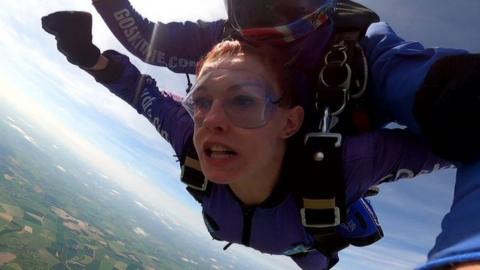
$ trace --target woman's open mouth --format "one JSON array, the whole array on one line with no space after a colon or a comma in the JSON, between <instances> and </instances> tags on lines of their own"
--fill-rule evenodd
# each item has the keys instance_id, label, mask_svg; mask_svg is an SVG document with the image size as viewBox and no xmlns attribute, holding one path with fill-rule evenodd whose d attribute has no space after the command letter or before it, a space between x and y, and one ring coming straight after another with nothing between
<instances>
[{"instance_id":1,"label":"woman's open mouth","mask_svg":"<svg viewBox=\"0 0 480 270\"><path fill-rule=\"evenodd\" d=\"M223 145L219 144L212 144L205 148L205 152L206 156L215 159L225 159L237 155L237 152Z\"/></svg>"}]
</instances>

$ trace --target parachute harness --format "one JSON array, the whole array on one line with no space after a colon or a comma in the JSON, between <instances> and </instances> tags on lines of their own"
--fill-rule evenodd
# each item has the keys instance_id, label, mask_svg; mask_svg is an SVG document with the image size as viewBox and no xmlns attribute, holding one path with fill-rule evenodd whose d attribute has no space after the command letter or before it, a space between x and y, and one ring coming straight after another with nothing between
<instances>
[{"instance_id":1,"label":"parachute harness","mask_svg":"<svg viewBox=\"0 0 480 270\"><path fill-rule=\"evenodd\" d=\"M345 178L343 174L342 151L342 134L367 129L366 127L356 127L363 124L355 121L358 114L365 113L365 110L357 110L366 90L368 75L368 66L366 57L359 41L363 35L366 28L349 27L353 23L346 21L347 27L340 22L335 21L335 32L330 46L324 57L324 62L318 74L317 88L315 94L314 107L317 117L317 127L304 136L304 142L309 178L300 180L300 213L303 226L309 230L316 240L314 246L309 250L318 250L327 255L332 255L349 245L349 242L339 236L336 232L336 227L345 221L347 215ZM379 234L363 245L368 245L380 239L383 235ZM354 98L359 102L351 102Z\"/></svg>"}]
</instances>

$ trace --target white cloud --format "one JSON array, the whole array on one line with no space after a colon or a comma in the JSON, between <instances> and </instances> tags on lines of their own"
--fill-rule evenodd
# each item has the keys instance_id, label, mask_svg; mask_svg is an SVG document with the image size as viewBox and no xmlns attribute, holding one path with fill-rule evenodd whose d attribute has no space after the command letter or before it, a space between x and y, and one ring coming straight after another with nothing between
<instances>
[{"instance_id":1,"label":"white cloud","mask_svg":"<svg viewBox=\"0 0 480 270\"><path fill-rule=\"evenodd\" d=\"M17 123L16 122L14 119L7 115L6 118L8 120L13 123Z\"/></svg>"},{"instance_id":2,"label":"white cloud","mask_svg":"<svg viewBox=\"0 0 480 270\"><path fill-rule=\"evenodd\" d=\"M106 180L107 180L111 179L106 175L100 172L97 172L98 175L102 178Z\"/></svg>"},{"instance_id":3,"label":"white cloud","mask_svg":"<svg viewBox=\"0 0 480 270\"><path fill-rule=\"evenodd\" d=\"M190 263L194 265L198 265L198 262L194 261L194 260L186 258L187 257L181 257L181 259L182 261Z\"/></svg>"},{"instance_id":4,"label":"white cloud","mask_svg":"<svg viewBox=\"0 0 480 270\"><path fill-rule=\"evenodd\" d=\"M148 236L148 235L142 228L138 227L137 226L134 230L135 233L137 234L146 237L144 236Z\"/></svg>"},{"instance_id":5,"label":"white cloud","mask_svg":"<svg viewBox=\"0 0 480 270\"><path fill-rule=\"evenodd\" d=\"M61 167L63 166L57 165L56 168L61 171L64 172L66 172L65 168Z\"/></svg>"},{"instance_id":6,"label":"white cloud","mask_svg":"<svg viewBox=\"0 0 480 270\"><path fill-rule=\"evenodd\" d=\"M166 229L172 230L170 231L175 231L175 229L171 226L170 225L165 219L161 218L160 220L162 223L163 224L168 228Z\"/></svg>"},{"instance_id":7,"label":"white cloud","mask_svg":"<svg viewBox=\"0 0 480 270\"><path fill-rule=\"evenodd\" d=\"M136 204L142 208L146 210L150 210L146 207L141 203L137 201L135 201Z\"/></svg>"},{"instance_id":8,"label":"white cloud","mask_svg":"<svg viewBox=\"0 0 480 270\"><path fill-rule=\"evenodd\" d=\"M37 143L33 137L29 135L22 129L16 125L12 123L8 123L9 126L20 133L23 137L26 140L32 144L36 147L38 148L39 147Z\"/></svg>"}]
</instances>

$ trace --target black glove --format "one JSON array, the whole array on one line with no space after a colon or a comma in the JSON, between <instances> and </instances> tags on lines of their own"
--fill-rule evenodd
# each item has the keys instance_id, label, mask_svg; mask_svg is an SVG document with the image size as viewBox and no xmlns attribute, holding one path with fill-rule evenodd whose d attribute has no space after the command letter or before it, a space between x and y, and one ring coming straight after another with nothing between
<instances>
[{"instance_id":1,"label":"black glove","mask_svg":"<svg viewBox=\"0 0 480 270\"><path fill-rule=\"evenodd\" d=\"M47 32L55 36L57 41L57 47L60 52L66 56L68 61L73 64L85 68L89 68L94 66L97 62L100 55L100 51L92 42L92 15L86 12L74 11L60 11L48 15L42 18L42 28Z\"/></svg>"},{"instance_id":2,"label":"black glove","mask_svg":"<svg viewBox=\"0 0 480 270\"><path fill-rule=\"evenodd\" d=\"M432 147L432 151L440 156L453 161L467 162L480 159L480 54L465 54L445 57L437 61L431 68L422 86L417 94L414 106L414 114L421 128L424 135Z\"/></svg>"}]
</instances>

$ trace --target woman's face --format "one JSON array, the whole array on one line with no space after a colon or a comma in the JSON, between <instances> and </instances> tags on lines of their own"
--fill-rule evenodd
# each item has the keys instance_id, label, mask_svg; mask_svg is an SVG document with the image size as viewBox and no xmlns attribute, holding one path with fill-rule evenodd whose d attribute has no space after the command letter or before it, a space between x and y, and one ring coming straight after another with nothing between
<instances>
[{"instance_id":1,"label":"woman's face","mask_svg":"<svg viewBox=\"0 0 480 270\"><path fill-rule=\"evenodd\" d=\"M282 92L273 78L265 69L259 61L254 58L239 55L218 61L205 63L197 79L197 83L191 94L193 100L196 105L193 115L195 124L194 135L194 144L198 154L203 173L210 180L219 184L226 184L237 183L243 180L255 180L278 175L285 150L285 140L296 132L300 126L303 119L303 110L299 106L292 108L282 108L274 104L281 96Z\"/></svg>"}]
</instances>

